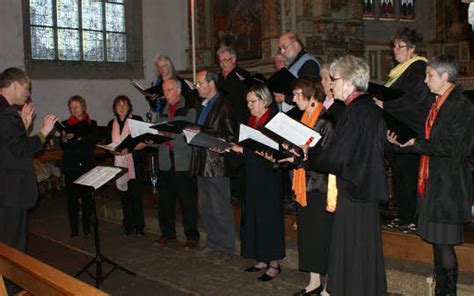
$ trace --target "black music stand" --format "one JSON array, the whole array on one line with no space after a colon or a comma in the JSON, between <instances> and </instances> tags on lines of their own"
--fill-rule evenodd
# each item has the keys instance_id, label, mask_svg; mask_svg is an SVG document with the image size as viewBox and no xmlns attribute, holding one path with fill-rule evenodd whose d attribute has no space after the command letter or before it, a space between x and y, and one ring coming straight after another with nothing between
<instances>
[{"instance_id":1,"label":"black music stand","mask_svg":"<svg viewBox=\"0 0 474 296\"><path fill-rule=\"evenodd\" d=\"M101 251L99 231L98 224L96 204L95 199L95 192L100 188L106 183L114 179L123 175L127 170L122 168L121 172L113 176L101 185L99 187L95 187L81 184L74 184L77 186L83 187L91 192L92 203L94 208L91 214L91 223L93 227L93 231L95 248L95 257L80 270L74 277L78 277L84 272L94 279L96 284L96 288L100 288L100 286L111 273L117 269L119 269L131 275L132 276L136 276L136 274L128 269L109 259L102 255ZM107 273L103 276L103 270L102 265L104 262L108 263L112 265L112 269ZM94 264L96 264L95 275L88 271L88 268ZM84 176L83 174L78 180Z\"/></svg>"}]
</instances>

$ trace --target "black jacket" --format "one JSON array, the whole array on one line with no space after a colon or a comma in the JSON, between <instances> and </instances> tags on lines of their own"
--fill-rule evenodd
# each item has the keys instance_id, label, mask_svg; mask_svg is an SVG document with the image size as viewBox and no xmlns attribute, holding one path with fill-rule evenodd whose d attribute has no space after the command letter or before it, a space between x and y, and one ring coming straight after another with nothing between
<instances>
[{"instance_id":1,"label":"black jacket","mask_svg":"<svg viewBox=\"0 0 474 296\"><path fill-rule=\"evenodd\" d=\"M307 163L313 171L335 174L337 178L337 187L340 195L352 200L371 201L388 200L388 186L386 177L384 157L384 148L386 140L386 128L382 110L376 106L370 95L365 94L358 97L347 106L337 122L333 142L325 151L317 147L309 150Z\"/></svg>"},{"instance_id":2,"label":"black jacket","mask_svg":"<svg viewBox=\"0 0 474 296\"><path fill-rule=\"evenodd\" d=\"M237 128L232 107L226 99L219 95L206 117L204 125L207 129L206 131L214 136L222 138L229 142L236 142L236 128ZM212 152L207 149L196 147L194 147L192 153L190 168L190 174L194 176L209 177L223 177L228 175L228 167L233 160L233 158L228 155ZM199 105L197 119L202 111L202 105Z\"/></svg>"},{"instance_id":3,"label":"black jacket","mask_svg":"<svg viewBox=\"0 0 474 296\"><path fill-rule=\"evenodd\" d=\"M235 119L240 123L246 123L248 119L250 114L247 107L246 97L245 97L247 89L247 84L251 77L250 73L243 69L238 66L236 66L234 70L225 77L225 79L221 72L219 75L218 90L222 91L223 96L228 99L235 115Z\"/></svg>"},{"instance_id":4,"label":"black jacket","mask_svg":"<svg viewBox=\"0 0 474 296\"><path fill-rule=\"evenodd\" d=\"M86 172L91 169L92 169L95 163L95 146L98 140L98 134L97 121L91 120L87 134L81 137L76 137L66 142L60 144L64 152L61 161L61 169L66 174L78 174ZM70 126L67 121L62 121L63 125L67 128Z\"/></svg>"},{"instance_id":5,"label":"black jacket","mask_svg":"<svg viewBox=\"0 0 474 296\"><path fill-rule=\"evenodd\" d=\"M403 96L397 99L390 101L384 102L384 110L409 127L420 135L423 134L424 124L430 108L435 99L435 97L429 90L424 81L426 74L426 63L423 61L416 61L407 68L403 73L390 87L391 88L404 92Z\"/></svg>"},{"instance_id":6,"label":"black jacket","mask_svg":"<svg viewBox=\"0 0 474 296\"><path fill-rule=\"evenodd\" d=\"M408 147L401 150L429 156L429 176L423 202L428 203L429 215L428 220L433 222L450 223L463 223L471 221L472 189L472 178L469 160L471 148L474 124L474 109L472 104L462 93L462 87L456 86L440 109L431 131L429 141L423 137L417 138L413 147Z\"/></svg>"},{"instance_id":7,"label":"black jacket","mask_svg":"<svg viewBox=\"0 0 474 296\"><path fill-rule=\"evenodd\" d=\"M28 136L23 122L17 110L8 103L4 97L0 95L0 193L0 207L32 208L36 202L38 197L38 192L35 174L33 169L32 160L34 153L41 151L43 146L39 136Z\"/></svg>"}]
</instances>

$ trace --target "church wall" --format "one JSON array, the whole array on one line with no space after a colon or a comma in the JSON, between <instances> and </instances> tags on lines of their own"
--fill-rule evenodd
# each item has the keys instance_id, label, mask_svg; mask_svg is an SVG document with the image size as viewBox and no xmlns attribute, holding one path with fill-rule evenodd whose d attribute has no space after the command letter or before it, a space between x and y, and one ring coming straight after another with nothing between
<instances>
[{"instance_id":1,"label":"church wall","mask_svg":"<svg viewBox=\"0 0 474 296\"><path fill-rule=\"evenodd\" d=\"M42 117L47 113L55 113L62 119L68 118L67 100L73 95L78 94L84 96L88 105L88 111L92 118L98 120L99 125L105 125L114 116L111 109L112 101L117 95L122 94L129 96L134 106L135 114L145 116L147 105L143 97L129 85L129 79L42 79L34 78L33 83L33 91L32 98L36 109L35 130L40 129ZM157 53L167 55L172 59L178 71L186 68L188 63L186 52L188 48L188 10L187 1L143 0L143 49L144 79L136 79L144 85L148 86L155 76L154 72L153 59ZM24 68L23 29L23 22L22 1L14 0L3 0L0 12L0 69L15 66Z\"/></svg>"}]
</instances>

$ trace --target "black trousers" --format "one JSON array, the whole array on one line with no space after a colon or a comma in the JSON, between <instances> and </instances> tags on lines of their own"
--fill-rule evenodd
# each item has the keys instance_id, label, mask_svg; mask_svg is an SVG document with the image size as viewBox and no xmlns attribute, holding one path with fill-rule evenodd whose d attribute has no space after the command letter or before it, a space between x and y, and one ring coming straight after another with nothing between
<instances>
[{"instance_id":1,"label":"black trousers","mask_svg":"<svg viewBox=\"0 0 474 296\"><path fill-rule=\"evenodd\" d=\"M27 209L19 208L6 208L0 207L0 242L4 243L10 246L23 252L27 251L26 250L27 234ZM4 278L8 295L12 295L21 291L22 289L15 285L15 284Z\"/></svg>"},{"instance_id":2,"label":"black trousers","mask_svg":"<svg viewBox=\"0 0 474 296\"><path fill-rule=\"evenodd\" d=\"M172 239L176 238L175 222L176 220L176 201L178 198L181 209L185 236L189 240L199 240L199 233L197 229L197 221L198 217L197 204L196 189L194 181L187 171L182 172L168 171L159 171L159 183L158 192L159 196L158 215L159 224L162 235Z\"/></svg>"},{"instance_id":3,"label":"black trousers","mask_svg":"<svg viewBox=\"0 0 474 296\"><path fill-rule=\"evenodd\" d=\"M417 220L415 219L417 206L417 182L419 163L419 156L410 154L392 154L387 158L392 169L393 177L394 192L397 199L398 209L397 215L403 225L413 223Z\"/></svg>"},{"instance_id":4,"label":"black trousers","mask_svg":"<svg viewBox=\"0 0 474 296\"><path fill-rule=\"evenodd\" d=\"M134 228L137 232L141 232L144 230L145 224L144 218L143 199L144 183L142 178L138 178L129 180L128 185L128 191L120 191L122 209L123 215L123 226L125 231L128 232L132 231Z\"/></svg>"},{"instance_id":5,"label":"black trousers","mask_svg":"<svg viewBox=\"0 0 474 296\"><path fill-rule=\"evenodd\" d=\"M77 234L79 226L79 205L80 203L82 214L82 218L83 232L86 234L90 233L91 221L91 217L93 209L92 193L88 189L82 188L72 182L82 175L82 173L77 173L73 173L65 174L66 188L68 196L68 216L72 235L73 234Z\"/></svg>"}]
</instances>

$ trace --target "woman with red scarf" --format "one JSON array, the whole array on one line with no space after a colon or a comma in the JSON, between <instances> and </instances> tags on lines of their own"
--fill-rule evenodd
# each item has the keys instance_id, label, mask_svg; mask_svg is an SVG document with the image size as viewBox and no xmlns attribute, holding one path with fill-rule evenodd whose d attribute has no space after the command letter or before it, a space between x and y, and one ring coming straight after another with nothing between
<instances>
[{"instance_id":1,"label":"woman with red scarf","mask_svg":"<svg viewBox=\"0 0 474 296\"><path fill-rule=\"evenodd\" d=\"M417 192L419 200L417 231L421 238L433 245L434 257L434 277L436 281L435 295L456 295L456 288L458 272L458 264L454 246L464 242L463 224L471 221L471 204L472 180L469 159L471 149L474 121L474 109L472 103L464 96L462 87L455 84L458 73L457 63L453 57L443 55L432 58L427 64L425 82L432 93L436 94L436 101L433 103L425 123L424 136L401 144L396 141L396 135L389 134L388 138L390 142L401 148L399 152L420 154L420 160Z\"/></svg>"},{"instance_id":2,"label":"woman with red scarf","mask_svg":"<svg viewBox=\"0 0 474 296\"><path fill-rule=\"evenodd\" d=\"M79 202L80 199L82 217L83 231L84 235L89 235L91 231L91 225L90 216L92 212L92 202L90 193L85 191L73 184L74 180L94 167L94 152L98 137L97 121L91 120L86 110L87 108L84 97L77 95L70 98L68 102L69 110L71 115L67 120L62 123L66 128L61 137L61 146L64 151L61 162L61 167L65 176L67 195L68 193L68 214L71 231L71 237L78 236Z\"/></svg>"},{"instance_id":3,"label":"woman with red scarf","mask_svg":"<svg viewBox=\"0 0 474 296\"><path fill-rule=\"evenodd\" d=\"M285 257L285 241L282 178L280 169L276 169L271 162L240 146L234 145L231 150L243 154L245 171L245 190L242 202L241 241L241 256L256 259L257 263L244 271L253 272L266 271L258 279L262 281L269 281L276 277L281 271L279 261ZM270 106L272 102L272 97L267 87L262 82L255 82L246 93L247 105L251 115L248 122L249 126L256 129L265 125L274 115Z\"/></svg>"}]
</instances>

